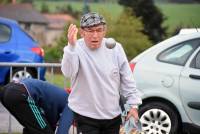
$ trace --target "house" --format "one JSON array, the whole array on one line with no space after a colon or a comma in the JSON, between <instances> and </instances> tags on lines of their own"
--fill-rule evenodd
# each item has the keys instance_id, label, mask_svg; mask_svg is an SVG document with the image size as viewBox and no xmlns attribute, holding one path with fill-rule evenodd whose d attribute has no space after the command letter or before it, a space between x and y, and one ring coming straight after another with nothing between
<instances>
[{"instance_id":1,"label":"house","mask_svg":"<svg viewBox=\"0 0 200 134\"><path fill-rule=\"evenodd\" d=\"M67 14L42 14L47 18L48 22L48 26L46 34L46 44L49 46L51 46L55 44L55 41L59 39L63 33L63 32L67 30L66 27L68 24L75 21L75 19L71 16Z\"/></svg>"},{"instance_id":2,"label":"house","mask_svg":"<svg viewBox=\"0 0 200 134\"><path fill-rule=\"evenodd\" d=\"M75 20L72 16L65 14L42 14L34 9L32 5L30 4L18 4L14 2L13 4L4 5L0 5L0 17L3 17L13 19L17 21L25 31L29 33L34 39L38 41L40 46L44 46L45 45L51 46L55 44L56 40L60 38L65 29L65 26L69 23L74 21Z\"/></svg>"},{"instance_id":3,"label":"house","mask_svg":"<svg viewBox=\"0 0 200 134\"><path fill-rule=\"evenodd\" d=\"M9 4L7 5L0 5L0 17L3 17L13 19L17 21L25 31L29 33L34 39L38 41L40 46L45 45L46 43L46 36L45 34L47 30L48 24L48 20L40 13L33 8L31 4Z\"/></svg>"}]
</instances>

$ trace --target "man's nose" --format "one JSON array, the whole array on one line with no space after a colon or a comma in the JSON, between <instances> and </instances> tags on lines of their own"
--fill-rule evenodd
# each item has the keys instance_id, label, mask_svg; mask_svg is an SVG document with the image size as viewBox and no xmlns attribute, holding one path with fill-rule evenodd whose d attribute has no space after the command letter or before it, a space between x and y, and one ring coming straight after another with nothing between
<instances>
[{"instance_id":1,"label":"man's nose","mask_svg":"<svg viewBox=\"0 0 200 134\"><path fill-rule=\"evenodd\" d=\"M98 36L98 32L96 31L94 31L92 35L93 36L95 37Z\"/></svg>"}]
</instances>

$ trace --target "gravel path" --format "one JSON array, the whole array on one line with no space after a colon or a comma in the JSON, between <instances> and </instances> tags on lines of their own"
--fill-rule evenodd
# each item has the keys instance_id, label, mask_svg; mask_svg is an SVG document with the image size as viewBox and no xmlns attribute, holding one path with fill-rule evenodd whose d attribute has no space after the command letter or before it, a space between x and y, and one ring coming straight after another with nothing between
<instances>
[{"instance_id":1,"label":"gravel path","mask_svg":"<svg viewBox=\"0 0 200 134\"><path fill-rule=\"evenodd\" d=\"M9 115L11 118L11 132L22 132L22 127L14 117L10 115L8 111L3 107L1 103L0 104L0 133L7 132L8 132L9 126Z\"/></svg>"}]
</instances>

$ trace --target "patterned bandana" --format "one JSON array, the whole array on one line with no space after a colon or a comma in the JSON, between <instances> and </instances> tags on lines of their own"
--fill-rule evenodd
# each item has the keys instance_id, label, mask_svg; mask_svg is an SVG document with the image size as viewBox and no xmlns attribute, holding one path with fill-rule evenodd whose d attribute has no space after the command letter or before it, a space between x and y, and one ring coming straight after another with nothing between
<instances>
[{"instance_id":1,"label":"patterned bandana","mask_svg":"<svg viewBox=\"0 0 200 134\"><path fill-rule=\"evenodd\" d=\"M95 12L91 13L88 13L83 15L81 18L80 24L81 28L91 27L94 26L98 25L103 24L103 25L107 23L106 22L104 18L102 17L104 16L102 16L97 13L93 13Z\"/></svg>"}]
</instances>

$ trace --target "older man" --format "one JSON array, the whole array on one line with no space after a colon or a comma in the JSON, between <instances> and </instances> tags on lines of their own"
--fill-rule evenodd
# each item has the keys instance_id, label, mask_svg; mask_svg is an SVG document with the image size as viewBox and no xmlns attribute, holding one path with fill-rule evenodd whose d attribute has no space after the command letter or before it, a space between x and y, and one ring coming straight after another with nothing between
<instances>
[{"instance_id":1,"label":"older man","mask_svg":"<svg viewBox=\"0 0 200 134\"><path fill-rule=\"evenodd\" d=\"M132 73L130 69L129 64L121 44L117 43L113 49L108 49L105 44L106 40L105 36L107 28L105 19L97 13L88 13L82 16L80 24L81 27L79 31L77 26L73 24L70 25L68 31L68 45L64 49L64 53L62 61L62 65L61 69L64 75L71 78L71 82L72 90L69 96L69 106L74 113L74 117L77 124L78 133L87 134L119 134L119 130L121 122L121 118L120 116L121 110L119 105L120 93L127 98L127 102L131 107L127 119L133 116L137 121L138 115L137 106L142 103L141 99L135 84ZM77 41L77 36L78 30L82 38Z\"/></svg>"}]
</instances>

